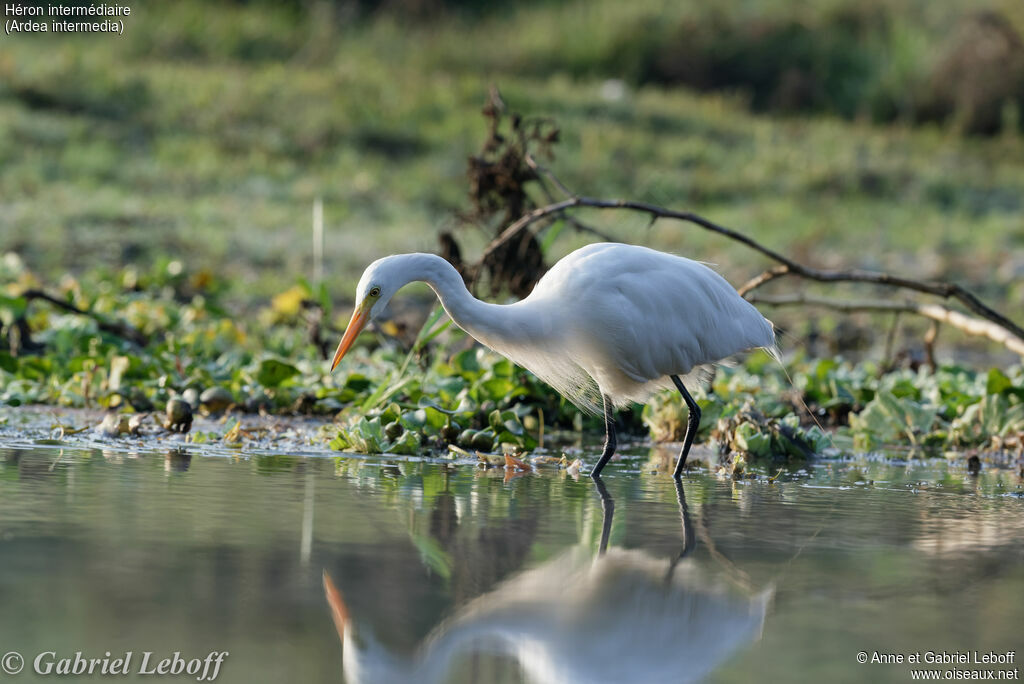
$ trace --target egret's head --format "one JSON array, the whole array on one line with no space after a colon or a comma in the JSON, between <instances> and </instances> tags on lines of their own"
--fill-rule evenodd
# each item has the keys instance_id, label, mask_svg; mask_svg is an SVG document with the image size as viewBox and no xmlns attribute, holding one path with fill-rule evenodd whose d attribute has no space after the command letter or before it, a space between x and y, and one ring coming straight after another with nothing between
<instances>
[{"instance_id":1,"label":"egret's head","mask_svg":"<svg viewBox=\"0 0 1024 684\"><path fill-rule=\"evenodd\" d=\"M343 650L343 668L344 680L356 684L364 682L406 682L422 680L422 663L412 663L405 659L396 658L375 638L371 630L365 628L360 629L352 618L341 594L325 570L323 574L323 582L325 595ZM437 681L437 678L427 678L428 681Z\"/></svg>"},{"instance_id":2,"label":"egret's head","mask_svg":"<svg viewBox=\"0 0 1024 684\"><path fill-rule=\"evenodd\" d=\"M369 321L377 319L382 313L395 292L409 282L408 269L402 267L402 258L406 255L396 255L377 260L364 271L356 290L356 303L354 312L335 354L331 368L332 372L350 348L361 331Z\"/></svg>"}]
</instances>

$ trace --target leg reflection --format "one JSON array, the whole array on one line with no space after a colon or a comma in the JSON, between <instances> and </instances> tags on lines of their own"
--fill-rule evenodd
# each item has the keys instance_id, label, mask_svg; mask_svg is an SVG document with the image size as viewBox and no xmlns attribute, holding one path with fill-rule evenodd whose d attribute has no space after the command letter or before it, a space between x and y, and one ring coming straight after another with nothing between
<instances>
[{"instance_id":1,"label":"leg reflection","mask_svg":"<svg viewBox=\"0 0 1024 684\"><path fill-rule=\"evenodd\" d=\"M614 515L614 501L607 489L603 481L599 475L593 475L593 481L602 500L602 530L598 553L600 555L604 554L607 549L612 524Z\"/></svg>"}]
</instances>

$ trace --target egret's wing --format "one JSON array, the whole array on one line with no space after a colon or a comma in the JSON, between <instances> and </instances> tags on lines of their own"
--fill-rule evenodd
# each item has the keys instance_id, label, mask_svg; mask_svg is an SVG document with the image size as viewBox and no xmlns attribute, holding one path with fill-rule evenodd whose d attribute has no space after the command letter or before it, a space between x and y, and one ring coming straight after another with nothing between
<instances>
[{"instance_id":1,"label":"egret's wing","mask_svg":"<svg viewBox=\"0 0 1024 684\"><path fill-rule=\"evenodd\" d=\"M579 250L560 262L537 287L548 296L557 291L566 305L565 317L572 322L582 358L580 365L587 368L614 363L620 371L639 383L653 382L672 374L684 375L700 365L712 363L747 349L775 344L772 325L723 278L705 264L637 246L601 244Z\"/></svg>"}]
</instances>

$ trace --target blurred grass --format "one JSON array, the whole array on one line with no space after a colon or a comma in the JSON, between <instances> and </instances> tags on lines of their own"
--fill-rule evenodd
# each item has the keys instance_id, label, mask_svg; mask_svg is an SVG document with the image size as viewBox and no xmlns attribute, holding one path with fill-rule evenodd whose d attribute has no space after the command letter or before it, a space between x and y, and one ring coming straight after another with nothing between
<instances>
[{"instance_id":1,"label":"blurred grass","mask_svg":"<svg viewBox=\"0 0 1024 684\"><path fill-rule=\"evenodd\" d=\"M886 112L880 103L911 99L935 68L968 10L952 0L856 4L835 0L794 9L790 2L728 0L711 12L700 3L531 2L492 13L445 13L412 22L395 10L350 14L327 2L302 7L181 2L148 4L135 10L123 36L5 37L0 62L0 248L17 252L45 278L94 266L183 258L192 269L213 268L227 278L236 301L251 302L279 292L311 271L310 214L313 197L323 196L327 229L327 267L334 296L345 299L366 262L389 252L435 249L437 229L451 227L466 204L465 160L485 137L480 110L491 82L517 112L555 116L564 134L551 167L580 194L631 198L699 212L813 265L887 268L909 276L947 278L964 282L1019 319L1024 301L1024 144L1012 125L993 137L964 136L963 117L934 122ZM824 68L822 98L780 107L751 80L680 87L660 63L669 48L685 49L686 64L708 55L711 70L784 58L786 43L810 37L816 41L793 59ZM736 282L767 265L748 252L691 227L661 221L648 229L646 217L605 213L585 217L625 241L649 244L717 263ZM1017 23L1020 9L998 1L993 7ZM579 236L556 243L562 253L584 241ZM467 234L471 248L484 238Z\"/></svg>"}]
</instances>

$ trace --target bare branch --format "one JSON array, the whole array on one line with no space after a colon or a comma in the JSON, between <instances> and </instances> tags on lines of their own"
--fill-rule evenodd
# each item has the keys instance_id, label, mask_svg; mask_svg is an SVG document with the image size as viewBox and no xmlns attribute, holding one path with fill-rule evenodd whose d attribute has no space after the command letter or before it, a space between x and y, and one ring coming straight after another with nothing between
<instances>
[{"instance_id":1,"label":"bare branch","mask_svg":"<svg viewBox=\"0 0 1024 684\"><path fill-rule=\"evenodd\" d=\"M535 173L537 181L549 203L556 202L555 198L548 188L545 179L551 182L565 196L571 198L576 197L552 171L538 163L531 153L525 153L524 160ZM619 242L616 238L579 220L570 214L564 214L564 219L578 231L592 234L608 242Z\"/></svg>"},{"instance_id":2,"label":"bare branch","mask_svg":"<svg viewBox=\"0 0 1024 684\"><path fill-rule=\"evenodd\" d=\"M82 309L67 301L57 298L39 289L29 289L22 292L20 296L28 300L37 299L45 301L65 311L91 318L96 321L98 328L103 331L125 339L141 347L145 347L149 341L148 336L132 326L122 321L109 321L100 314Z\"/></svg>"},{"instance_id":3,"label":"bare branch","mask_svg":"<svg viewBox=\"0 0 1024 684\"><path fill-rule=\"evenodd\" d=\"M571 199L577 196L551 171L537 162L533 155L528 152L524 156L524 160L530 168L534 170L537 175L547 177L558 189L562 194ZM550 201L554 201L549 192L548 194Z\"/></svg>"},{"instance_id":4,"label":"bare branch","mask_svg":"<svg viewBox=\"0 0 1024 684\"><path fill-rule=\"evenodd\" d=\"M745 297L748 293L777 278L786 275L789 271L789 267L785 265L780 265L771 268L763 272L757 276L749 280L737 290L740 295Z\"/></svg>"},{"instance_id":5,"label":"bare branch","mask_svg":"<svg viewBox=\"0 0 1024 684\"><path fill-rule=\"evenodd\" d=\"M802 294L794 295L754 296L749 299L752 303L773 306L818 306L843 311L907 312L923 316L936 322L946 324L972 335L985 337L1024 357L1024 339L1012 334L1005 328L993 322L972 317L941 305L917 302L909 300L899 301L867 300L841 300L825 298Z\"/></svg>"},{"instance_id":6,"label":"bare branch","mask_svg":"<svg viewBox=\"0 0 1024 684\"><path fill-rule=\"evenodd\" d=\"M931 372L934 373L938 367L935 359L935 342L938 336L940 327L938 320L932 320L930 326L923 339L927 363Z\"/></svg>"},{"instance_id":7,"label":"bare branch","mask_svg":"<svg viewBox=\"0 0 1024 684\"><path fill-rule=\"evenodd\" d=\"M932 281L921 281L897 276L887 273L855 269L847 271L817 269L800 264L743 234L715 223L697 214L670 210L648 203L625 200L610 200L582 197L571 198L542 207L528 213L509 226L485 248L482 259L523 230L547 216L578 207L637 211L661 218L669 218L689 222L745 245L785 267L785 272L779 272L764 281L785 275L793 275L821 282L860 282L896 287L958 300L974 313L1004 329L1013 337L1024 340L1024 329L983 303L972 293L957 284Z\"/></svg>"}]
</instances>

